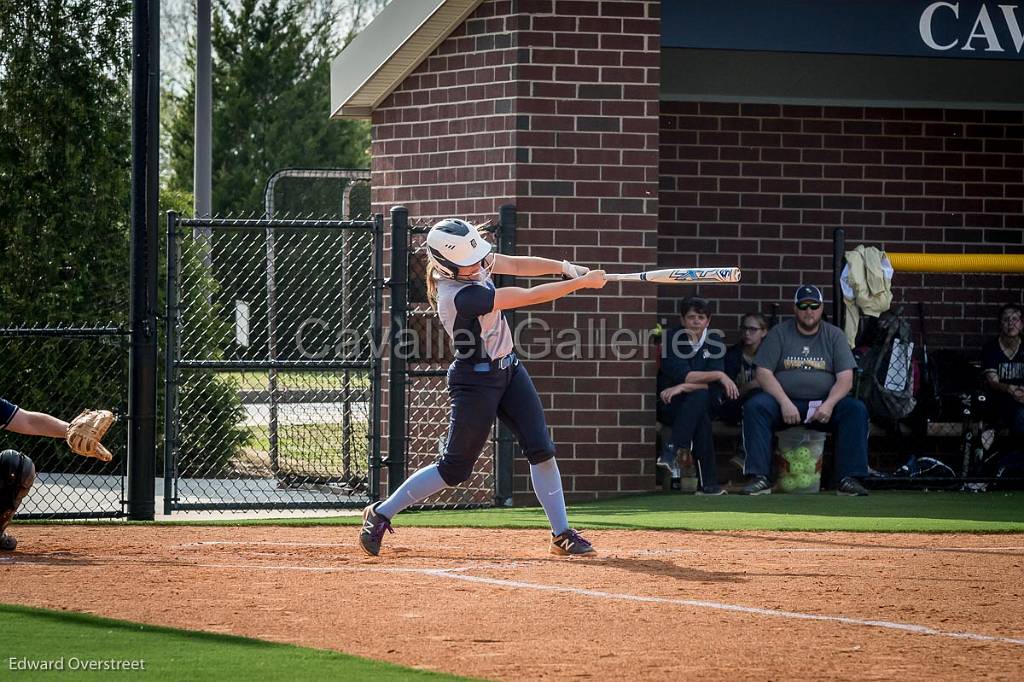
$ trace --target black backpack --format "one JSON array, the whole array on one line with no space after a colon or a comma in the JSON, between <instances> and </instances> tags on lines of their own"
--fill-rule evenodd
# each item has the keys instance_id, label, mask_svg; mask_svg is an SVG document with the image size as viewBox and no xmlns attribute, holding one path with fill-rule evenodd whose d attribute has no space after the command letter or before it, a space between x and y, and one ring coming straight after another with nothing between
<instances>
[{"instance_id":1,"label":"black backpack","mask_svg":"<svg viewBox=\"0 0 1024 682\"><path fill-rule=\"evenodd\" d=\"M859 364L861 371L856 394L865 404L872 419L883 424L892 424L910 414L915 406L912 354L908 345L912 340L910 324L904 317L901 309L884 313L878 319L872 344L860 357Z\"/></svg>"}]
</instances>

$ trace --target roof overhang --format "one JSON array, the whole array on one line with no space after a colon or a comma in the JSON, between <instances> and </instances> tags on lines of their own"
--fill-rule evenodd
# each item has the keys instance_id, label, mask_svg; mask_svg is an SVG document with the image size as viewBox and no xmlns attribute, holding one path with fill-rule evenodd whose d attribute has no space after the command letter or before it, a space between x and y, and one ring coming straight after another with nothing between
<instances>
[{"instance_id":1,"label":"roof overhang","mask_svg":"<svg viewBox=\"0 0 1024 682\"><path fill-rule=\"evenodd\" d=\"M331 64L331 118L369 118L377 106L481 4L482 0L392 0L365 29L358 34Z\"/></svg>"}]
</instances>

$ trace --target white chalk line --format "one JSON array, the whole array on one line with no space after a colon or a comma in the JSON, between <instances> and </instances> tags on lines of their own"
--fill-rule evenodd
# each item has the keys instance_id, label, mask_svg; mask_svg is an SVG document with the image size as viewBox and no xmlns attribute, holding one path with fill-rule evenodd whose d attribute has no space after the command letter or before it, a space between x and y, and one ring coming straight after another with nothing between
<instances>
[{"instance_id":1,"label":"white chalk line","mask_svg":"<svg viewBox=\"0 0 1024 682\"><path fill-rule=\"evenodd\" d=\"M839 616L832 616L736 605L710 601L678 599L612 593L603 591L473 576L462 573L448 573L435 569L424 571L430 575L464 581L524 589L548 591L622 601L675 605L792 619L832 622L889 629L919 634L980 641L1004 643L1024 646L1024 638L1011 638L966 632L945 631L925 626L881 620L868 620Z\"/></svg>"},{"instance_id":2,"label":"white chalk line","mask_svg":"<svg viewBox=\"0 0 1024 682\"><path fill-rule=\"evenodd\" d=\"M617 601L671 605L788 619L825 622L885 629L930 636L1024 646L1024 638L1005 637L968 632L946 631L926 626L882 620L873 620L753 607L703 600L695 600L625 594L588 589L468 575L464 571L483 568L506 568L515 567L514 561L490 564L476 563L470 566L438 568L343 566L334 567L264 564L176 563L181 568L194 568L304 572L322 574L352 572L411 574L519 589L552 592ZM12 565L39 565L42 561L11 561ZM126 563L123 557L93 557L119 563Z\"/></svg>"},{"instance_id":3,"label":"white chalk line","mask_svg":"<svg viewBox=\"0 0 1024 682\"><path fill-rule=\"evenodd\" d=\"M946 631L926 626L882 620L871 620L746 606L703 600L679 599L608 592L604 591L467 575L464 571L482 566L446 568L356 567L314 567L279 565L237 564L196 564L195 567L212 568L279 570L326 573L343 572L370 572L415 574L496 586L559 593L617 601L671 605L798 620L826 622L886 629L922 635L1024 646L1024 638L1016 638L957 631ZM508 567L506 563L495 567Z\"/></svg>"}]
</instances>

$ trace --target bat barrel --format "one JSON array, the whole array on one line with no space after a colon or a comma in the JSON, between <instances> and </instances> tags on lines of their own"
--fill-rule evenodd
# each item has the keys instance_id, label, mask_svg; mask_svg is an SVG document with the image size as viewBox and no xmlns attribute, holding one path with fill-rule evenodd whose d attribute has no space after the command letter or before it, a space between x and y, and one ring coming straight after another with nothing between
<instances>
[{"instance_id":1,"label":"bat barrel","mask_svg":"<svg viewBox=\"0 0 1024 682\"><path fill-rule=\"evenodd\" d=\"M736 267L722 267L718 268L688 268L666 269L635 273L615 274L606 274L607 281L645 281L657 283L675 284L696 283L735 283L740 281L741 275L740 269Z\"/></svg>"}]
</instances>

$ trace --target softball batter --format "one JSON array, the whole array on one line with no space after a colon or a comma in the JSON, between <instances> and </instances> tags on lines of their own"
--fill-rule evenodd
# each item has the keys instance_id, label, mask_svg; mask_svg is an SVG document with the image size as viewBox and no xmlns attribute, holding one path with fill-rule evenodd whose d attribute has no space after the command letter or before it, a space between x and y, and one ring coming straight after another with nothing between
<instances>
[{"instance_id":1,"label":"softball batter","mask_svg":"<svg viewBox=\"0 0 1024 682\"><path fill-rule=\"evenodd\" d=\"M605 272L539 257L517 257L491 253L491 246L471 223L450 217L435 224L427 235L427 286L441 321L452 342L455 357L446 374L451 407L449 431L441 460L415 472L385 500L365 507L359 544L368 555L378 556L385 531L393 532L390 521L402 510L450 486L466 481L488 439L496 416L513 431L530 464L532 484L552 528L550 552L559 555L593 555L594 547L569 526L559 472L540 399L526 370L514 352L512 335L501 311L552 301L581 289L600 289L606 284ZM528 288L508 287L496 289L491 278L492 273L524 276L563 275L569 279Z\"/></svg>"}]
</instances>

